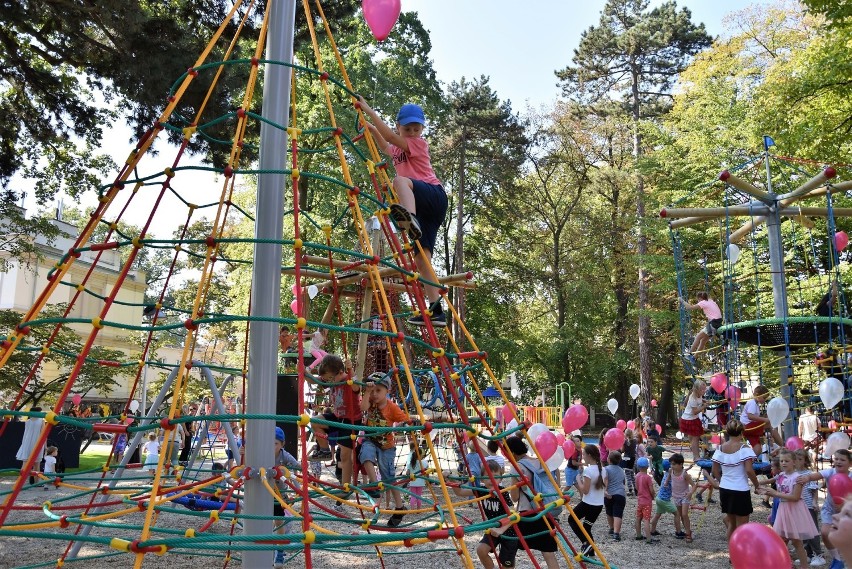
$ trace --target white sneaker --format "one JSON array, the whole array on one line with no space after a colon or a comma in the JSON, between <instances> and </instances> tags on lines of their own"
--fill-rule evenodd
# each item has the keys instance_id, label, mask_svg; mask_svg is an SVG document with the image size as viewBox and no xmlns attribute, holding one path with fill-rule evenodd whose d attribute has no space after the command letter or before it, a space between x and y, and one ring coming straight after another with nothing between
<instances>
[{"instance_id":1,"label":"white sneaker","mask_svg":"<svg viewBox=\"0 0 852 569\"><path fill-rule=\"evenodd\" d=\"M814 555L811 559L809 565L813 567L822 566L826 564L826 562L822 555Z\"/></svg>"}]
</instances>

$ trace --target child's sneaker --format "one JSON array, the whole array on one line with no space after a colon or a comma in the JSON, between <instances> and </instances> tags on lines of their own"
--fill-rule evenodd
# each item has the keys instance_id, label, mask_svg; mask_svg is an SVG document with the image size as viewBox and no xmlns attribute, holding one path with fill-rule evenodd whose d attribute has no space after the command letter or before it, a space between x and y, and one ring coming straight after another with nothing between
<instances>
[{"instance_id":1,"label":"child's sneaker","mask_svg":"<svg viewBox=\"0 0 852 569\"><path fill-rule=\"evenodd\" d=\"M401 513L395 513L388 519L387 525L392 528L395 528L399 526L405 514ZM407 508L403 507L397 510L404 510Z\"/></svg>"},{"instance_id":2,"label":"child's sneaker","mask_svg":"<svg viewBox=\"0 0 852 569\"><path fill-rule=\"evenodd\" d=\"M825 559L821 555L815 554L811 559L809 565L813 567L816 567L825 565L826 563Z\"/></svg>"},{"instance_id":3,"label":"child's sneaker","mask_svg":"<svg viewBox=\"0 0 852 569\"><path fill-rule=\"evenodd\" d=\"M277 550L275 556L274 569L285 569L285 550Z\"/></svg>"},{"instance_id":4,"label":"child's sneaker","mask_svg":"<svg viewBox=\"0 0 852 569\"><path fill-rule=\"evenodd\" d=\"M595 554L594 550L591 544L589 543L584 543L581 550L581 554L585 557L593 557Z\"/></svg>"},{"instance_id":5,"label":"child's sneaker","mask_svg":"<svg viewBox=\"0 0 852 569\"><path fill-rule=\"evenodd\" d=\"M612 536L614 541L621 541L620 534L618 533L613 533Z\"/></svg>"},{"instance_id":6,"label":"child's sneaker","mask_svg":"<svg viewBox=\"0 0 852 569\"><path fill-rule=\"evenodd\" d=\"M414 214L413 214L400 204L392 204L390 207L390 214L396 225L399 229L407 232L411 240L416 241L422 236L422 231L419 222Z\"/></svg>"},{"instance_id":7,"label":"child's sneaker","mask_svg":"<svg viewBox=\"0 0 852 569\"><path fill-rule=\"evenodd\" d=\"M433 313L430 319L433 326L442 328L446 326L446 316L443 311L439 313ZM424 326L425 322L422 315L417 315L419 316L412 317L407 320L408 323L413 325L420 326Z\"/></svg>"},{"instance_id":8,"label":"child's sneaker","mask_svg":"<svg viewBox=\"0 0 852 569\"><path fill-rule=\"evenodd\" d=\"M674 535L675 535L676 539L683 539L686 537L686 533L681 531L676 531Z\"/></svg>"},{"instance_id":9,"label":"child's sneaker","mask_svg":"<svg viewBox=\"0 0 852 569\"><path fill-rule=\"evenodd\" d=\"M646 539L645 536L641 535L636 535L634 539L637 541L641 541Z\"/></svg>"},{"instance_id":10,"label":"child's sneaker","mask_svg":"<svg viewBox=\"0 0 852 569\"><path fill-rule=\"evenodd\" d=\"M613 528L609 528L608 534L611 536L615 535L614 534L614 530Z\"/></svg>"}]
</instances>

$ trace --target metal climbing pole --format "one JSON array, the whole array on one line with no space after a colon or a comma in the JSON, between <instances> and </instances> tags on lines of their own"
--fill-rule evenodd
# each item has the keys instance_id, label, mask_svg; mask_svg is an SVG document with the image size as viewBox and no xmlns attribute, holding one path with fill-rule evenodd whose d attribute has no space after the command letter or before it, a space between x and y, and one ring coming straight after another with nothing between
<instances>
[{"instance_id":1,"label":"metal climbing pole","mask_svg":"<svg viewBox=\"0 0 852 569\"><path fill-rule=\"evenodd\" d=\"M785 327L785 343L783 364L779 366L780 385L782 397L787 401L791 409L791 421L785 422L784 431L785 439L796 435L797 423L795 399L789 379L790 372L792 365L788 335L786 331L788 312L788 308L786 288L786 275L784 265L784 248L781 230L781 202L773 190L769 154L766 150L764 159L766 166L766 182L769 199L773 200L773 207L768 208L766 220L767 224L768 246L770 259L775 317L783 320Z\"/></svg>"},{"instance_id":2,"label":"metal climbing pole","mask_svg":"<svg viewBox=\"0 0 852 569\"><path fill-rule=\"evenodd\" d=\"M267 63L265 68L262 115L268 122L261 122L259 170L257 189L255 239L252 278L252 317L275 318L280 317L280 291L284 205L284 191L287 177L284 173L287 161L287 137L285 128L289 123L289 111L291 68L275 63ZM270 419L248 421L245 463L255 471L245 485L244 530L246 535L272 534L273 500L259 478L258 468L265 467L268 474L274 463L274 421ZM250 329L247 406L250 413L267 415L275 413L277 371L278 325L275 321L252 321ZM266 49L266 60L292 63L295 19L295 0L274 0L266 4L270 10ZM243 567L252 569L271 565L271 552L250 550L242 556Z\"/></svg>"}]
</instances>

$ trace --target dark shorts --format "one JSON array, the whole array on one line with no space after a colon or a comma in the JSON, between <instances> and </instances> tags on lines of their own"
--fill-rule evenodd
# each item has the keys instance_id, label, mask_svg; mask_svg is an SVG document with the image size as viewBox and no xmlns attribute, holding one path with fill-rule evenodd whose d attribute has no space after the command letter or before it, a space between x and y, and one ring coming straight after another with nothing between
<instances>
[{"instance_id":1,"label":"dark shorts","mask_svg":"<svg viewBox=\"0 0 852 569\"><path fill-rule=\"evenodd\" d=\"M750 490L738 491L720 488L720 505L723 513L738 516L749 516L753 511L751 495Z\"/></svg>"},{"instance_id":2,"label":"dark shorts","mask_svg":"<svg viewBox=\"0 0 852 569\"><path fill-rule=\"evenodd\" d=\"M274 510L273 512L274 516L285 516L285 511L284 509L277 500L274 503Z\"/></svg>"},{"instance_id":3,"label":"dark shorts","mask_svg":"<svg viewBox=\"0 0 852 569\"><path fill-rule=\"evenodd\" d=\"M610 497L604 499L604 506L607 517L623 518L623 515L626 503L626 496L622 495L611 495Z\"/></svg>"},{"instance_id":4,"label":"dark shorts","mask_svg":"<svg viewBox=\"0 0 852 569\"><path fill-rule=\"evenodd\" d=\"M488 545L492 551L496 551L499 544L498 560L501 566L510 568L515 566L515 561L520 542L510 529L506 533L500 536L483 535L479 543L483 543Z\"/></svg>"},{"instance_id":5,"label":"dark shorts","mask_svg":"<svg viewBox=\"0 0 852 569\"><path fill-rule=\"evenodd\" d=\"M445 219L448 207L448 199L445 191L441 185L429 184L420 180L412 179L413 189L417 218L420 224L422 235L419 241L423 249L433 254L439 228Z\"/></svg>"},{"instance_id":6,"label":"dark shorts","mask_svg":"<svg viewBox=\"0 0 852 569\"><path fill-rule=\"evenodd\" d=\"M355 435L361 428L351 429L340 427L328 427L327 432L330 444L333 443L346 448L352 449L354 446L354 441L351 436L354 432ZM360 420L354 421L347 419L342 419L331 413L325 413L321 416L326 420L360 427L362 424Z\"/></svg>"},{"instance_id":7,"label":"dark shorts","mask_svg":"<svg viewBox=\"0 0 852 569\"><path fill-rule=\"evenodd\" d=\"M535 537L525 537L544 532L550 532L543 517L533 521L522 521L518 523L516 533L520 533L524 538L529 548L535 550L543 552L556 552L558 548L555 538L548 533L544 533ZM551 522L552 528L555 524Z\"/></svg>"},{"instance_id":8,"label":"dark shorts","mask_svg":"<svg viewBox=\"0 0 852 569\"><path fill-rule=\"evenodd\" d=\"M717 335L718 330L723 324L723 319L715 319L707 322L705 329L706 334L711 337Z\"/></svg>"}]
</instances>

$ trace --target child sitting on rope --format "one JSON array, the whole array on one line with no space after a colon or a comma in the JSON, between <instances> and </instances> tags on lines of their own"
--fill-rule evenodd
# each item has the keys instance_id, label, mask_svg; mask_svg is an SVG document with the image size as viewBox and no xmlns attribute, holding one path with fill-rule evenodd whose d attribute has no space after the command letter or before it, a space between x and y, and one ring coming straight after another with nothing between
<instances>
[{"instance_id":1,"label":"child sitting on rope","mask_svg":"<svg viewBox=\"0 0 852 569\"><path fill-rule=\"evenodd\" d=\"M415 249L415 262L421 275L430 280L435 273L431 262L438 231L445 218L448 206L448 199L440 180L436 176L432 168L428 144L421 136L425 126L425 116L421 107L410 103L402 106L397 114L396 130L390 128L366 102L363 98L359 97L360 108L375 123L367 125L380 150L392 157L397 176L393 180L393 187L400 203L390 205L391 214L398 228L409 233L410 240L419 242L422 248L422 255ZM432 326L446 327L446 318L441 305L438 287L426 285L424 289L430 306ZM408 323L421 326L425 324L423 314L409 318Z\"/></svg>"},{"instance_id":2,"label":"child sitting on rope","mask_svg":"<svg viewBox=\"0 0 852 569\"><path fill-rule=\"evenodd\" d=\"M762 385L758 385L753 392L753 398L746 403L740 415L740 421L744 427L743 435L752 447L756 456L760 456L762 451L760 438L768 428L773 439L780 449L785 444L777 430L770 428L770 422L768 418L761 415L759 405L765 402L769 394L769 389Z\"/></svg>"},{"instance_id":3,"label":"child sitting on rope","mask_svg":"<svg viewBox=\"0 0 852 569\"><path fill-rule=\"evenodd\" d=\"M710 299L708 293L702 291L696 294L698 299L696 304L690 304L682 298L679 298L680 303L685 309L692 310L701 309L704 313L707 319L707 323L697 334L690 349L688 355L694 359L696 353L704 352L710 337L717 335L718 329L722 326L723 322L722 312L718 305L714 300Z\"/></svg>"}]
</instances>

